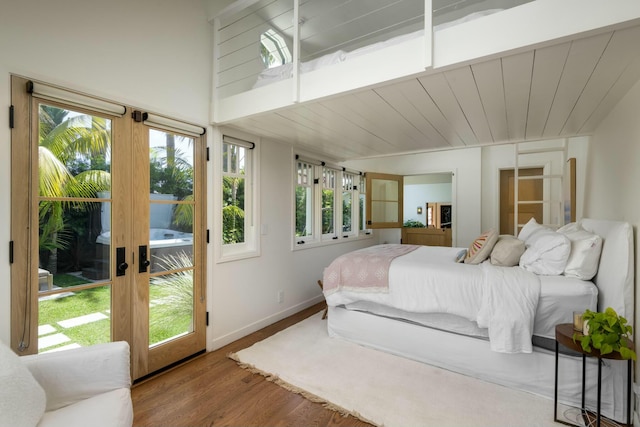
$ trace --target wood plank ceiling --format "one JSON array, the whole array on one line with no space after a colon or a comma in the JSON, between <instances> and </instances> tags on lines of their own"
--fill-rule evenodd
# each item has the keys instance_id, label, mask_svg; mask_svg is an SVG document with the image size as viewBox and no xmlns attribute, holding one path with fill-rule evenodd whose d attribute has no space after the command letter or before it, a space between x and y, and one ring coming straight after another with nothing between
<instances>
[{"instance_id":1,"label":"wood plank ceiling","mask_svg":"<svg viewBox=\"0 0 640 427\"><path fill-rule=\"evenodd\" d=\"M289 143L305 150L340 160L519 141L544 139L591 134L615 105L640 78L640 26L606 32L466 65L443 71L431 70L420 76L328 99L301 104L281 110L235 121L229 125L260 136Z\"/></svg>"}]
</instances>

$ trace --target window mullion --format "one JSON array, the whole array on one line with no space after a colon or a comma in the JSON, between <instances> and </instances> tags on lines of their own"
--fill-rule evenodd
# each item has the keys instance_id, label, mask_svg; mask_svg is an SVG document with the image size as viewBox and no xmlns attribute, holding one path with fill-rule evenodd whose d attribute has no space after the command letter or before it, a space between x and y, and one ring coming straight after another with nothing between
<instances>
[{"instance_id":1,"label":"window mullion","mask_svg":"<svg viewBox=\"0 0 640 427\"><path fill-rule=\"evenodd\" d=\"M322 190L323 186L322 182L322 166L314 166L313 169L314 174L313 187L313 210L314 232L314 239L320 241L322 237Z\"/></svg>"}]
</instances>

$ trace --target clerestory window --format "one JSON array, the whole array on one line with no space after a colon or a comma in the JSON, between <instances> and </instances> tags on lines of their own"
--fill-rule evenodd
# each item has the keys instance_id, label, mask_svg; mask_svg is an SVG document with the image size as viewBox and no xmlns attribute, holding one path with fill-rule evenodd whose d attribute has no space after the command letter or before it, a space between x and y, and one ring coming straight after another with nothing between
<instances>
[{"instance_id":1,"label":"clerestory window","mask_svg":"<svg viewBox=\"0 0 640 427\"><path fill-rule=\"evenodd\" d=\"M270 29L261 34L260 41L261 43L260 47L261 51L260 54L265 68L271 68L283 65L292 62L292 55L283 37L272 29Z\"/></svg>"}]
</instances>

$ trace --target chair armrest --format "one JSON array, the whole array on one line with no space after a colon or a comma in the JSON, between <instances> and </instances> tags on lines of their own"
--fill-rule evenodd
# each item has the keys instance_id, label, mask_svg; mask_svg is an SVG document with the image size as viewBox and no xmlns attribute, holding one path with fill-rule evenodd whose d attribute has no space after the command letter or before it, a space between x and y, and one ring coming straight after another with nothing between
<instances>
[{"instance_id":1,"label":"chair armrest","mask_svg":"<svg viewBox=\"0 0 640 427\"><path fill-rule=\"evenodd\" d=\"M128 342L119 341L57 352L46 353L21 357L21 361L26 365L36 379L46 392L47 402L46 411L54 410L93 396L99 394L121 388L130 388L131 384L129 347Z\"/></svg>"}]
</instances>

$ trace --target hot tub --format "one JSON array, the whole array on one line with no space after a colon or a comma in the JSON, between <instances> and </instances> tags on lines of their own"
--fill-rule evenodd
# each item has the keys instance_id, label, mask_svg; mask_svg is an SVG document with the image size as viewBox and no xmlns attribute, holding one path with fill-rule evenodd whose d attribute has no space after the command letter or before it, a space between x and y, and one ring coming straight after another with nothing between
<instances>
[{"instance_id":1,"label":"hot tub","mask_svg":"<svg viewBox=\"0 0 640 427\"><path fill-rule=\"evenodd\" d=\"M164 270L162 263L158 263L159 258L169 255L176 255L183 252L191 258L193 251L193 234L169 229L152 228L149 234L149 247L150 251L149 258L152 273ZM103 260L109 260L110 254L110 230L100 234L96 239L98 257ZM108 266L107 262L104 270L100 278L105 279L109 277Z\"/></svg>"}]
</instances>

